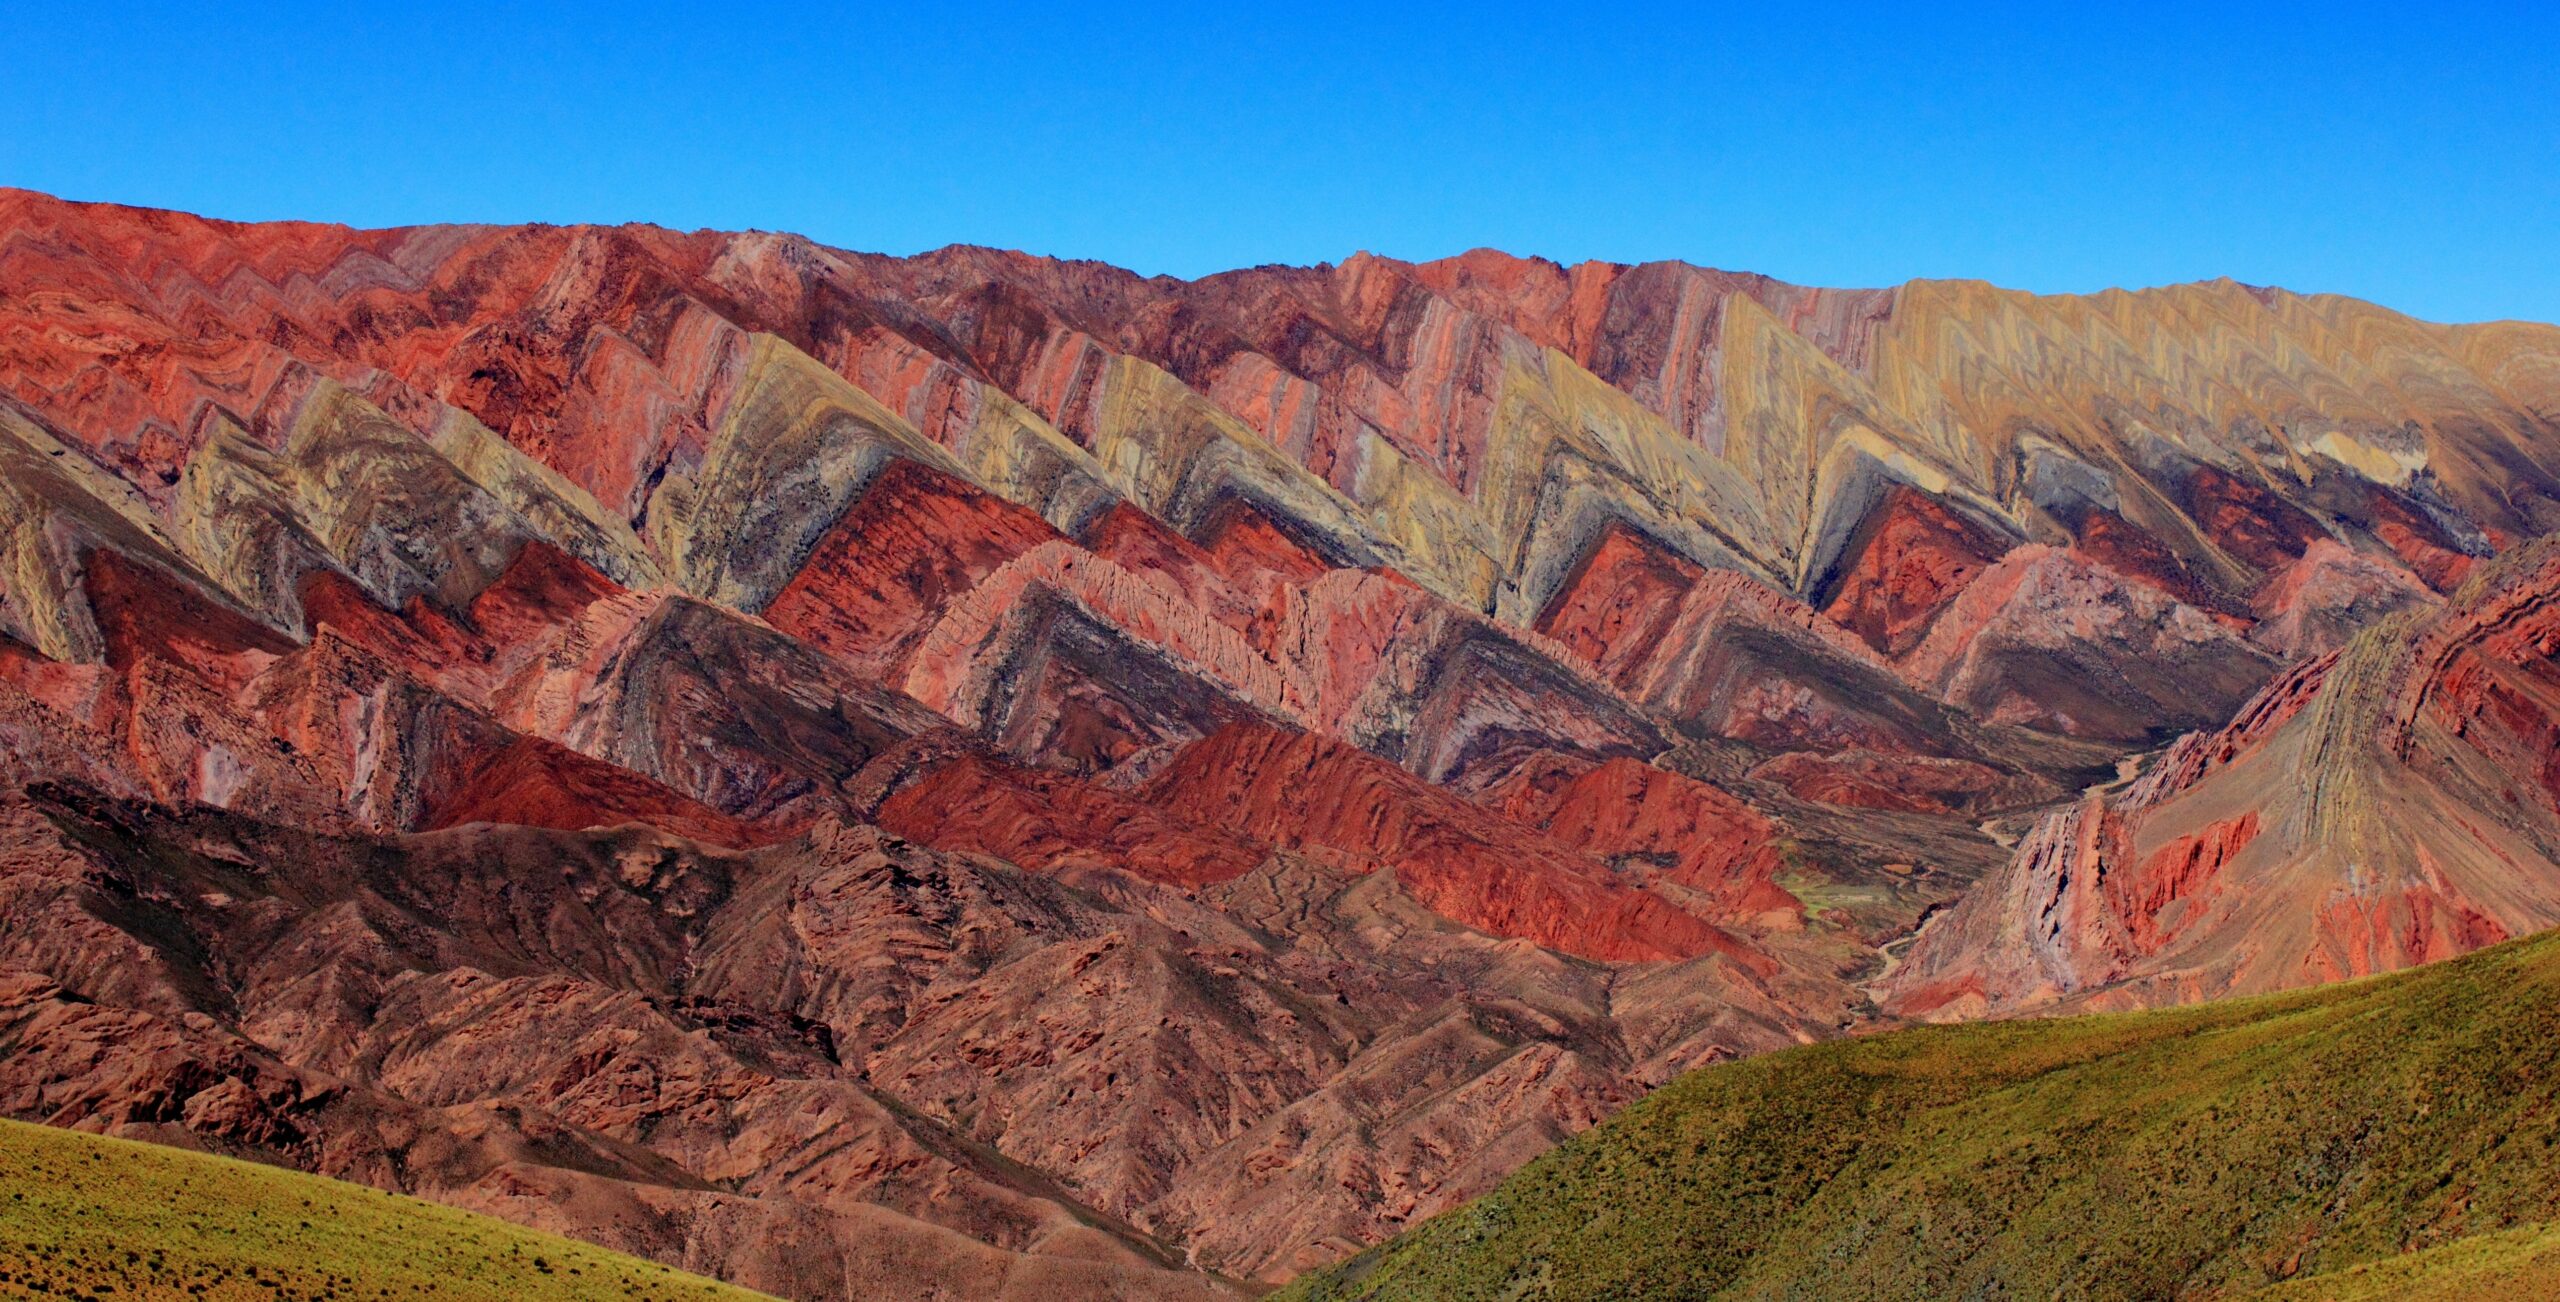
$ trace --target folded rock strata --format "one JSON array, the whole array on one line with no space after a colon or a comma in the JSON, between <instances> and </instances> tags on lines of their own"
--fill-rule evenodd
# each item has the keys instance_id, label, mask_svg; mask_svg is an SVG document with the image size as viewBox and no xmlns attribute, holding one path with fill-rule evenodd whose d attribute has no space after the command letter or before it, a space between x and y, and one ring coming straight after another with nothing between
<instances>
[{"instance_id":1,"label":"folded rock strata","mask_svg":"<svg viewBox=\"0 0 2560 1302\"><path fill-rule=\"evenodd\" d=\"M2560 904L2548 527L2560 517L2560 329L2425 324L2355 301L2232 284L2045 298L1956 281L1832 291L1673 263L1564 266L1490 252L1167 279L980 248L881 258L785 235L608 227L253 226L0 190L0 1107L14 1115L232 1151L448 1199L792 1296L1210 1297L1290 1275L1449 1205L1686 1067L1890 1020L2200 998L2418 963L2552 922Z\"/></svg>"}]
</instances>

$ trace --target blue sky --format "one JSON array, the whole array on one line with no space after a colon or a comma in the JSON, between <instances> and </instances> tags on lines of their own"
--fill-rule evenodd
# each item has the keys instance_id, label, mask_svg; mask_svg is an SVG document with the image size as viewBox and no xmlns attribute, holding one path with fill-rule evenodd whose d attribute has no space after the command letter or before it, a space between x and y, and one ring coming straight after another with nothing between
<instances>
[{"instance_id":1,"label":"blue sky","mask_svg":"<svg viewBox=\"0 0 2560 1302\"><path fill-rule=\"evenodd\" d=\"M2438 320L2560 317L2560 5L2254 7L2246 4L1823 7L1818 15L1764 0L1736 6L1482 5L1392 12L1318 5L1039 10L1010 5L560 4L526 17L501 6L79 6L20 6L0 44L0 184L240 218L304 217L376 225L445 220L592 220L796 230L841 246L904 253L952 242L987 243L1186 276L1252 263L1332 261L1362 249L1417 259L1484 245L1569 260L1674 258L1837 286L1959 275L2049 292L2216 277L2356 294Z\"/></svg>"}]
</instances>

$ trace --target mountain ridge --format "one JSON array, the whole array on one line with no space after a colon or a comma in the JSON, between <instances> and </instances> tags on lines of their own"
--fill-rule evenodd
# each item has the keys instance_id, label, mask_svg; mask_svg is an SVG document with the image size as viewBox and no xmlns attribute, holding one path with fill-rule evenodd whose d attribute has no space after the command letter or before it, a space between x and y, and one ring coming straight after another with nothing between
<instances>
[{"instance_id":1,"label":"mountain ridge","mask_svg":"<svg viewBox=\"0 0 2560 1302\"><path fill-rule=\"evenodd\" d=\"M1144 280L1188 285L1223 276L1276 271L1331 271L1358 259L1373 259L1418 266L1486 258L1543 266L1568 274L1584 266L1617 271L1661 265L1705 274L1744 277L1790 286L1810 284L1760 272L1741 271L1677 257L1634 259L1591 257L1568 261L1538 253L1520 253L1495 245L1477 245L1430 257L1409 257L1360 248L1340 258L1303 262L1271 261L1224 267L1188 276L1169 272L1137 272L1103 258L1038 252L1016 247L958 241L898 254L824 243L787 228L679 226L653 221L530 220L437 221L375 225L305 219L219 217L184 209L105 199L80 199L25 187L0 185L0 200L12 197L79 206L185 218L231 228L310 227L356 234L388 234L453 229L634 230L678 236L776 236L805 240L832 253L893 260L910 260L983 253L1065 266L1108 268ZM1834 287L1848 293L1870 292L1910 285L1947 285L2042 298L2096 298L2114 294L2141 295L2233 286L2256 296L2369 303L2428 326L2450 329L2552 325L2532 318L2506 317L2447 322L2425 318L2341 291L2305 290L2221 274L2141 285L2107 285L2085 290L2035 290L1974 277L1917 275L1879 285Z\"/></svg>"}]
</instances>

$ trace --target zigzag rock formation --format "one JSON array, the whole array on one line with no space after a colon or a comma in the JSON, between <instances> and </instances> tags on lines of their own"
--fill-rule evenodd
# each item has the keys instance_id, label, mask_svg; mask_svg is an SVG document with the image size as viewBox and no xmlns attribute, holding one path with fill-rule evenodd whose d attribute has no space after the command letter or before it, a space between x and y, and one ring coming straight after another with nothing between
<instances>
[{"instance_id":1,"label":"zigzag rock formation","mask_svg":"<svg viewBox=\"0 0 2560 1302\"><path fill-rule=\"evenodd\" d=\"M1826 291L1675 264L1564 266L1496 254L1242 271L1186 282L974 248L880 258L777 235L620 228L248 225L0 193L0 1111L253 1157L425 1194L786 1295L1215 1297L1292 1276L1485 1189L1527 1159L1686 1068L1895 1020L2202 998L2410 965L2560 922L2560 564L2537 538L2560 522L2560 328L2429 325L2359 302L2222 283L2051 299L1956 282Z\"/></svg>"},{"instance_id":2,"label":"zigzag rock formation","mask_svg":"<svg viewBox=\"0 0 2560 1302\"><path fill-rule=\"evenodd\" d=\"M2109 1007L2177 1002L2365 975L2448 957L2560 923L2560 638L2560 551L2541 539L2481 569L2447 605L2398 614L2270 683L2226 727L2183 735L2136 780L2044 814L2007 865L1924 931L1885 985L1892 1010L1940 1019L2060 1005Z\"/></svg>"}]
</instances>

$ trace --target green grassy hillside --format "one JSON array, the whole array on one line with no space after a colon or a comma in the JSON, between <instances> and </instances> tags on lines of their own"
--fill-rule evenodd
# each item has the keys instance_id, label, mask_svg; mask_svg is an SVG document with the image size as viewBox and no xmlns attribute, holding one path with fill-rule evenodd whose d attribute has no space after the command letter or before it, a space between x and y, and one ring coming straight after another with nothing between
<instances>
[{"instance_id":1,"label":"green grassy hillside","mask_svg":"<svg viewBox=\"0 0 2560 1302\"><path fill-rule=\"evenodd\" d=\"M2516 1302L2560 1296L2560 1228L2542 1226L2470 1235L2441 1246L2303 1278L2250 1294L2250 1302L2481 1302L2484 1298Z\"/></svg>"},{"instance_id":2,"label":"green grassy hillside","mask_svg":"<svg viewBox=\"0 0 2560 1302\"><path fill-rule=\"evenodd\" d=\"M1809 1047L1692 1073L1520 1171L1487 1196L1282 1292L1289 1299L2164 1298L2374 1299L2560 1296L2560 1230L2560 1129L2560 933L2549 933L2432 968L2322 989L2162 1012L1919 1029Z\"/></svg>"},{"instance_id":3,"label":"green grassy hillside","mask_svg":"<svg viewBox=\"0 0 2560 1302\"><path fill-rule=\"evenodd\" d=\"M576 1242L427 1202L280 1169L162 1147L0 1120L0 1297L228 1299L286 1302L301 1299L658 1299L667 1302L746 1302L763 1296Z\"/></svg>"}]
</instances>

